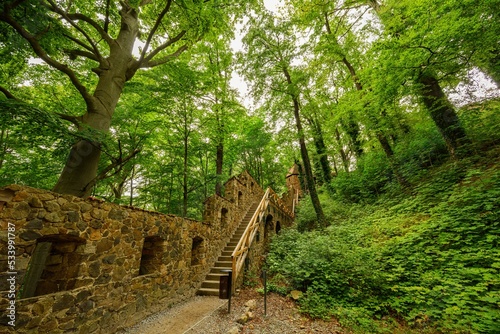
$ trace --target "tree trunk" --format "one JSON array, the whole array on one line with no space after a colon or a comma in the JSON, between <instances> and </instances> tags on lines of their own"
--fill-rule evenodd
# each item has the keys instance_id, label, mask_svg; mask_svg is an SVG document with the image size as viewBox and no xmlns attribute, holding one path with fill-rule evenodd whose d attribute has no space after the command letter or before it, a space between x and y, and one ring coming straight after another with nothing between
<instances>
[{"instance_id":1,"label":"tree trunk","mask_svg":"<svg viewBox=\"0 0 500 334\"><path fill-rule=\"evenodd\" d=\"M299 104L297 98L293 98L294 110L294 115L299 136L299 142L301 155L303 162L304 167L307 186L311 199L314 208L317 216L318 222L320 227L326 227L326 220L316 190L311 164L307 150L302 126L300 118L299 109L300 111Z\"/></svg>"},{"instance_id":2,"label":"tree trunk","mask_svg":"<svg viewBox=\"0 0 500 334\"><path fill-rule=\"evenodd\" d=\"M362 155L363 151L361 143L359 136L360 131L359 124L354 121L350 115L347 120L347 124L342 124L351 141L351 145L354 152L357 158L358 158ZM341 54L342 59L342 63L346 66L355 85L357 91L361 91L363 88L354 68L348 60L345 55ZM327 33L328 34L333 36L327 12L324 12L325 26ZM334 35L334 43L339 46L339 44L337 40Z\"/></svg>"},{"instance_id":3,"label":"tree trunk","mask_svg":"<svg viewBox=\"0 0 500 334\"><path fill-rule=\"evenodd\" d=\"M299 139L300 150L302 159L304 165L307 188L311 197L311 200L317 216L319 226L323 228L326 227L326 221L317 192L312 171L312 168L307 149L305 141L304 134L300 117L300 106L299 101L297 96L292 94L291 96L293 101L294 112L294 116L298 133ZM283 68L283 72L287 80L288 85L291 86L293 85L290 74L286 68Z\"/></svg>"},{"instance_id":4,"label":"tree trunk","mask_svg":"<svg viewBox=\"0 0 500 334\"><path fill-rule=\"evenodd\" d=\"M182 187L183 191L182 192L183 196L182 201L182 214L181 212L182 217L187 217L188 201L188 170L189 148L189 138L190 132L189 128L188 111L187 107L184 103L184 107L183 122L184 120L183 129L183 165L182 172L183 176L182 183Z\"/></svg>"},{"instance_id":5,"label":"tree trunk","mask_svg":"<svg viewBox=\"0 0 500 334\"><path fill-rule=\"evenodd\" d=\"M130 178L130 194L129 205L132 206L133 206L134 190L134 186L135 168L135 163L132 167L132 170Z\"/></svg>"},{"instance_id":6,"label":"tree trunk","mask_svg":"<svg viewBox=\"0 0 500 334\"><path fill-rule=\"evenodd\" d=\"M319 165L323 181L327 186L329 189L331 185L331 169L328 157L326 150L326 146L324 141L322 129L320 123L310 118L310 124L312 125L314 134L313 133L313 138L317 154L319 158Z\"/></svg>"},{"instance_id":7,"label":"tree trunk","mask_svg":"<svg viewBox=\"0 0 500 334\"><path fill-rule=\"evenodd\" d=\"M361 141L359 139L359 127L357 123L355 122L349 117L349 118L346 125L344 125L345 132L346 132L350 139L353 151L358 159L363 153L363 149L361 145Z\"/></svg>"},{"instance_id":8,"label":"tree trunk","mask_svg":"<svg viewBox=\"0 0 500 334\"><path fill-rule=\"evenodd\" d=\"M347 158L347 156L344 149L343 148L340 136L340 133L337 127L335 130L336 139L339 146L339 152L341 156L342 163L345 171L347 174L349 171L349 162Z\"/></svg>"},{"instance_id":9,"label":"tree trunk","mask_svg":"<svg viewBox=\"0 0 500 334\"><path fill-rule=\"evenodd\" d=\"M86 140L81 140L73 145L68 158L61 174L56 184L53 189L54 192L73 195L79 197L88 197L90 194L96 178L99 160L101 155L100 144L96 142L92 143Z\"/></svg>"},{"instance_id":10,"label":"tree trunk","mask_svg":"<svg viewBox=\"0 0 500 334\"><path fill-rule=\"evenodd\" d=\"M81 118L81 130L89 128L98 132L108 132L113 114L124 87L125 82L131 79L130 66L133 61L132 52L135 39L138 33L138 22L136 10L120 10L121 20L121 28L116 40L110 46L110 55L103 60L95 71L99 76L96 88L92 96L85 91L81 93L86 96L87 112ZM92 142L82 139L73 145L62 172L53 190L55 192L73 195L80 197L88 197L95 183L101 152L100 142Z\"/></svg>"},{"instance_id":11,"label":"tree trunk","mask_svg":"<svg viewBox=\"0 0 500 334\"><path fill-rule=\"evenodd\" d=\"M410 188L410 184L402 174L400 173L399 168L395 162L393 157L394 153L386 136L380 132L377 133L377 138L383 149L389 161L392 170L397 180L401 187L401 188L406 189Z\"/></svg>"},{"instance_id":12,"label":"tree trunk","mask_svg":"<svg viewBox=\"0 0 500 334\"><path fill-rule=\"evenodd\" d=\"M216 186L215 191L217 195L222 196L222 180L223 164L224 146L222 140L219 140L221 141L217 144L216 153Z\"/></svg>"},{"instance_id":13,"label":"tree trunk","mask_svg":"<svg viewBox=\"0 0 500 334\"><path fill-rule=\"evenodd\" d=\"M462 146L469 143L467 136L464 129L461 125L457 114L445 95L437 79L433 76L424 74L420 76L419 81L421 85L421 92L424 104L430 113L432 119L438 128L444 140L450 154L454 159L460 156L458 149Z\"/></svg>"}]
</instances>

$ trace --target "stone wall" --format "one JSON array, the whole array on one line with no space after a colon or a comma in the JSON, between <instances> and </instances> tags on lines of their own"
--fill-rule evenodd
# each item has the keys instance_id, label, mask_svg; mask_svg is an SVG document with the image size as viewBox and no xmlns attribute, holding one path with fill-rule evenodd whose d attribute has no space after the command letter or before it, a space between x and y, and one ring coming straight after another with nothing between
<instances>
[{"instance_id":1,"label":"stone wall","mask_svg":"<svg viewBox=\"0 0 500 334\"><path fill-rule=\"evenodd\" d=\"M265 192L247 172L226 182L224 197L214 195L206 200L204 217L202 222L135 208L121 206L94 199L85 199L12 184L0 189L0 307L3 315L0 319L0 332L34 333L113 333L138 322L147 316L194 295L209 270L252 203L259 202ZM253 245L250 260L253 270L259 265L269 236L276 231L276 219L267 221L269 230L265 231L266 222L262 223L261 239ZM15 300L15 328L8 325L10 301L9 291L12 281L7 279L14 275L17 296ZM15 268L9 268L8 241L15 246ZM279 209L269 207L269 216L280 217Z\"/></svg>"},{"instance_id":2,"label":"stone wall","mask_svg":"<svg viewBox=\"0 0 500 334\"><path fill-rule=\"evenodd\" d=\"M258 280L262 274L262 265L265 260L265 256L269 249L269 245L273 237L280 233L282 228L290 227L293 222L293 218L288 215L289 214L275 206L269 205L263 218L259 223L259 229L255 238L249 250L248 259L246 262L244 273L239 280L238 284L242 284L244 280L251 281Z\"/></svg>"}]
</instances>

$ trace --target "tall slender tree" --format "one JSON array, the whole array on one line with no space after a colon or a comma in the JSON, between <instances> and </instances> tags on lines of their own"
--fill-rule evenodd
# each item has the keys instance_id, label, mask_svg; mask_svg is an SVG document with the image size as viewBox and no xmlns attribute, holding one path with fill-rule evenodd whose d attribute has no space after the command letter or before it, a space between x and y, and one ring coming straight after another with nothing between
<instances>
[{"instance_id":1,"label":"tall slender tree","mask_svg":"<svg viewBox=\"0 0 500 334\"><path fill-rule=\"evenodd\" d=\"M288 22L279 22L267 13L263 13L257 18L251 18L251 27L243 40L247 47L246 60L243 65L244 73L247 77L253 79L254 94L259 97L272 95L291 106L292 114L295 121L301 156L306 178L307 186L320 226L325 226L326 222L316 189L312 168L306 143L305 131L302 124L299 82L301 75L301 71L293 67L292 63L298 59L297 46L297 40L291 26ZM284 117L290 114L286 113Z\"/></svg>"}]
</instances>

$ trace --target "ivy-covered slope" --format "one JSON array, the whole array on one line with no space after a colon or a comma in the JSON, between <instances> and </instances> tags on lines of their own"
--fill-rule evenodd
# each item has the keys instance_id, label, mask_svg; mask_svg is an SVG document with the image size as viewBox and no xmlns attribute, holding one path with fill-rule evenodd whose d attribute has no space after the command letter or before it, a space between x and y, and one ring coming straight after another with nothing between
<instances>
[{"instance_id":1,"label":"ivy-covered slope","mask_svg":"<svg viewBox=\"0 0 500 334\"><path fill-rule=\"evenodd\" d=\"M268 261L269 270L275 275L271 288L301 289L306 293L300 301L303 312L315 317L336 316L345 325L360 333L376 332L455 333L500 333L500 150L497 146L462 161L451 161L420 174L418 185L407 193L388 192L373 201L349 202L339 196L330 197L325 194L322 199L331 223L325 231L313 230L314 213L308 200L302 202L297 221L298 229L288 230L273 241Z\"/></svg>"}]
</instances>

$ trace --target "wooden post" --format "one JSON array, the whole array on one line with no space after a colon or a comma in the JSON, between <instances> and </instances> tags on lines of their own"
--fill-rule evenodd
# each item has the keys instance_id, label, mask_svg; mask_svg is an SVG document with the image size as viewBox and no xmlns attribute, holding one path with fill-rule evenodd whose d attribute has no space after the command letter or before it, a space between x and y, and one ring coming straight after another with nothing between
<instances>
[{"instance_id":1,"label":"wooden post","mask_svg":"<svg viewBox=\"0 0 500 334\"><path fill-rule=\"evenodd\" d=\"M24 281L19 294L20 298L29 298L34 296L36 290L37 284L40 278L45 267L46 260L50 254L52 243L50 242L41 242L37 244L32 256Z\"/></svg>"}]
</instances>

